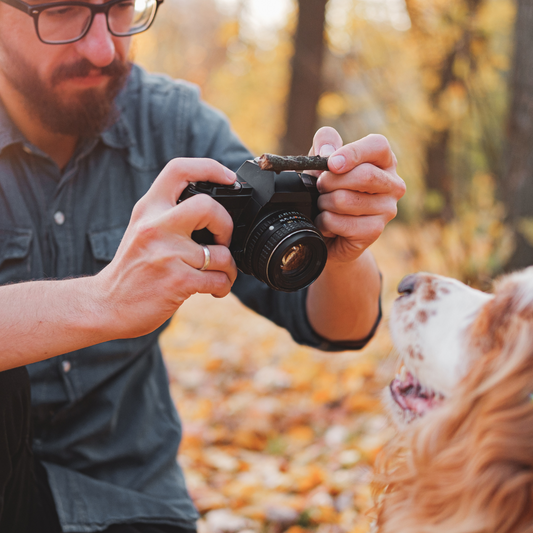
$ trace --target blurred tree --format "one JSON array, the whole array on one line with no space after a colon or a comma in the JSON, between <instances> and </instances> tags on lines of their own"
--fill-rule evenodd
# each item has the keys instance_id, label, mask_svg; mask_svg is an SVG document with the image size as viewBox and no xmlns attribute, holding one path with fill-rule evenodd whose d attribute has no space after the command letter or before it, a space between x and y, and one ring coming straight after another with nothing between
<instances>
[{"instance_id":1,"label":"blurred tree","mask_svg":"<svg viewBox=\"0 0 533 533\"><path fill-rule=\"evenodd\" d=\"M533 2L529 0L517 0L517 13L515 25L515 45L510 84L511 97L508 124L508 132L504 179L501 184L510 222L516 235L516 248L507 266L508 269L522 268L533 264L533 94Z\"/></svg>"},{"instance_id":2,"label":"blurred tree","mask_svg":"<svg viewBox=\"0 0 533 533\"><path fill-rule=\"evenodd\" d=\"M287 22L287 29L269 31L270 42L260 41L259 36L250 30L247 12L249 2L245 0L238 2L230 9L227 2L223 3L216 0L165 0L151 30L137 36L134 41L135 60L149 70L163 72L173 77L192 81L200 86L203 99L228 115L235 130L254 154L276 151L284 128L284 105L287 93L291 49L292 15Z\"/></svg>"},{"instance_id":3,"label":"blurred tree","mask_svg":"<svg viewBox=\"0 0 533 533\"><path fill-rule=\"evenodd\" d=\"M286 130L281 147L282 152L288 154L306 154L311 146L313 137L317 127L317 108L323 86L322 79L322 70L325 47L325 19L327 0L298 0L299 11L297 28L294 39L294 53L292 59L292 73L286 113Z\"/></svg>"},{"instance_id":4,"label":"blurred tree","mask_svg":"<svg viewBox=\"0 0 533 533\"><path fill-rule=\"evenodd\" d=\"M450 147L453 125L453 116L449 112L449 101L450 93L460 94L464 100L469 98L469 86L468 79L478 66L479 51L474 54L474 46L481 47L486 46L487 40L480 29L476 19L484 0L456 0L446 3L435 1L431 10L419 0L405 0L412 24L412 32L420 47L421 65L430 109L435 118L434 125L426 145L425 182L429 197L434 199L427 214L445 220L450 220L454 213L453 198L454 186L450 164ZM428 17L435 17L435 13L438 19L437 24L441 34L435 35L435 24L428 21Z\"/></svg>"}]
</instances>

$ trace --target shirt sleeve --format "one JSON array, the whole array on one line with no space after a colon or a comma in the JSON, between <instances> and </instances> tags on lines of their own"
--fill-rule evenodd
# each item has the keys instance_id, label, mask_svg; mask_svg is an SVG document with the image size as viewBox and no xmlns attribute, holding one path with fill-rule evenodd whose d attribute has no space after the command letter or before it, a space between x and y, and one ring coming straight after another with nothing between
<instances>
[{"instance_id":1,"label":"shirt sleeve","mask_svg":"<svg viewBox=\"0 0 533 533\"><path fill-rule=\"evenodd\" d=\"M279 326L285 328L297 343L307 345L321 350L334 352L352 350L358 350L364 347L373 336L381 320L382 314L380 297L378 317L370 333L366 338L354 341L333 342L319 335L312 327L307 317L306 304L308 289L288 293L271 289L266 285L253 277L239 272L237 279L232 289L233 293L238 297L241 302L254 311L269 319Z\"/></svg>"},{"instance_id":2,"label":"shirt sleeve","mask_svg":"<svg viewBox=\"0 0 533 533\"><path fill-rule=\"evenodd\" d=\"M217 160L224 165L234 171L238 169L244 161L253 158L251 153L242 142L231 128L228 120L221 112L203 101L199 100L193 117L190 124L189 151L193 157L205 157Z\"/></svg>"}]
</instances>

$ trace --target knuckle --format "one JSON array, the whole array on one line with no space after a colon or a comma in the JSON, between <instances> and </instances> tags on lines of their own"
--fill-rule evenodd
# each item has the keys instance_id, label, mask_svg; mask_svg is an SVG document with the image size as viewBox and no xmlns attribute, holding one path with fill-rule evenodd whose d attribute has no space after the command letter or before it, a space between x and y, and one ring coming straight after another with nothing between
<instances>
[{"instance_id":1,"label":"knuckle","mask_svg":"<svg viewBox=\"0 0 533 533\"><path fill-rule=\"evenodd\" d=\"M141 220L137 222L135 229L138 241L142 243L151 242L157 239L159 235L159 228L151 221L145 220Z\"/></svg>"},{"instance_id":2,"label":"knuckle","mask_svg":"<svg viewBox=\"0 0 533 533\"><path fill-rule=\"evenodd\" d=\"M348 236L351 231L351 226L349 217L341 215L334 214L330 214L329 220L327 220L327 224L330 230L334 233L340 236Z\"/></svg>"},{"instance_id":3,"label":"knuckle","mask_svg":"<svg viewBox=\"0 0 533 533\"><path fill-rule=\"evenodd\" d=\"M140 220L144 215L146 211L145 203L146 201L144 197L137 201L132 210L131 219L134 222Z\"/></svg>"},{"instance_id":4,"label":"knuckle","mask_svg":"<svg viewBox=\"0 0 533 533\"><path fill-rule=\"evenodd\" d=\"M233 258L230 251L227 247L222 246L221 248L220 255L220 261L222 269L225 271L229 270L232 267L233 263Z\"/></svg>"},{"instance_id":5,"label":"knuckle","mask_svg":"<svg viewBox=\"0 0 533 533\"><path fill-rule=\"evenodd\" d=\"M210 210L214 208L213 203L215 200L206 194L198 194L190 199L196 204L194 206L197 211L201 213L209 212Z\"/></svg>"},{"instance_id":6,"label":"knuckle","mask_svg":"<svg viewBox=\"0 0 533 533\"><path fill-rule=\"evenodd\" d=\"M398 190L397 194L398 199L402 198L405 194L407 190L407 187L405 182L402 178L398 176L398 184L397 186Z\"/></svg>"},{"instance_id":7,"label":"knuckle","mask_svg":"<svg viewBox=\"0 0 533 533\"><path fill-rule=\"evenodd\" d=\"M357 143L350 143L349 148L351 155L352 160L357 163L362 159L361 151L358 146Z\"/></svg>"},{"instance_id":8,"label":"knuckle","mask_svg":"<svg viewBox=\"0 0 533 533\"><path fill-rule=\"evenodd\" d=\"M212 292L218 296L223 297L230 293L231 285L229 279L224 273L218 272L214 272L212 278L212 285L213 289Z\"/></svg>"},{"instance_id":9,"label":"knuckle","mask_svg":"<svg viewBox=\"0 0 533 533\"><path fill-rule=\"evenodd\" d=\"M386 222L387 221L388 222L396 217L398 210L397 205L395 201L394 201L390 203L385 211Z\"/></svg>"},{"instance_id":10,"label":"knuckle","mask_svg":"<svg viewBox=\"0 0 533 533\"><path fill-rule=\"evenodd\" d=\"M388 140L384 135L380 134L371 134L368 136L377 149L382 152L389 151L392 156L392 151Z\"/></svg>"},{"instance_id":11,"label":"knuckle","mask_svg":"<svg viewBox=\"0 0 533 533\"><path fill-rule=\"evenodd\" d=\"M337 190L338 196L338 203L343 212L349 212L362 206L363 201L362 197L360 193L348 190Z\"/></svg>"},{"instance_id":12,"label":"knuckle","mask_svg":"<svg viewBox=\"0 0 533 533\"><path fill-rule=\"evenodd\" d=\"M379 174L379 169L375 166L369 163L365 163L360 166L360 167L363 179L368 182L374 182L378 176Z\"/></svg>"},{"instance_id":13,"label":"knuckle","mask_svg":"<svg viewBox=\"0 0 533 533\"><path fill-rule=\"evenodd\" d=\"M180 171L181 169L182 159L180 158L174 158L167 163L164 170L169 172L172 173L176 173Z\"/></svg>"},{"instance_id":14,"label":"knuckle","mask_svg":"<svg viewBox=\"0 0 533 533\"><path fill-rule=\"evenodd\" d=\"M377 221L373 224L372 224L370 228L368 229L366 237L370 242L374 242L380 237L383 232L385 227L385 223L382 221Z\"/></svg>"}]
</instances>

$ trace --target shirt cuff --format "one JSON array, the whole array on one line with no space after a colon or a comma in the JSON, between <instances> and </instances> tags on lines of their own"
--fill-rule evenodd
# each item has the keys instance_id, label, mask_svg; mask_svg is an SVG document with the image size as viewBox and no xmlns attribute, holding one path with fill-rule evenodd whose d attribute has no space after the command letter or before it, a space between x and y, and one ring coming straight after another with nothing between
<instances>
[{"instance_id":1,"label":"shirt cuff","mask_svg":"<svg viewBox=\"0 0 533 533\"><path fill-rule=\"evenodd\" d=\"M306 294L306 298L302 299L304 304L303 316L304 316L308 327L315 339L315 345L319 350L335 352L358 350L364 348L373 337L382 319L382 315L381 292L378 299L378 316L369 334L365 338L358 340L332 341L325 338L318 334L311 325L307 313L306 301L307 299L307 292Z\"/></svg>"}]
</instances>

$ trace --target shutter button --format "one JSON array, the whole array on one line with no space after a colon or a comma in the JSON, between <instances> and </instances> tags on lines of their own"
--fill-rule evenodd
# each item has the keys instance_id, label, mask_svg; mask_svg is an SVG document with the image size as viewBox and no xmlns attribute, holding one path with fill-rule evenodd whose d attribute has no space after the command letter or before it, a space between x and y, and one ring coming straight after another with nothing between
<instances>
[{"instance_id":1,"label":"shutter button","mask_svg":"<svg viewBox=\"0 0 533 533\"><path fill-rule=\"evenodd\" d=\"M58 211L54 214L53 218L57 225L63 225L63 224L65 221L65 216L63 212L59 211Z\"/></svg>"},{"instance_id":2,"label":"shutter button","mask_svg":"<svg viewBox=\"0 0 533 533\"><path fill-rule=\"evenodd\" d=\"M70 361L66 360L65 359L62 363L62 367L64 372L67 373L71 370L71 365Z\"/></svg>"}]
</instances>

